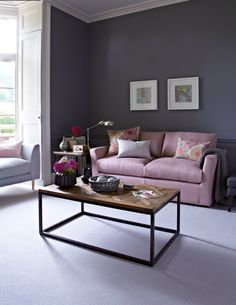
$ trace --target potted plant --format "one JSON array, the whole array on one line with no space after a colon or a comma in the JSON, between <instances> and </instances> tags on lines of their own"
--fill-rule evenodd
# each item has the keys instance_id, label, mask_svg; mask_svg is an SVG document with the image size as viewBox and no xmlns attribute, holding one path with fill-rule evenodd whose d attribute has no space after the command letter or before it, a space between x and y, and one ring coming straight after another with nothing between
<instances>
[{"instance_id":1,"label":"potted plant","mask_svg":"<svg viewBox=\"0 0 236 305\"><path fill-rule=\"evenodd\" d=\"M69 149L73 151L73 147L74 145L78 145L79 144L78 140L80 136L81 136L83 131L82 130L80 126L81 125L75 125L70 129L72 136L68 140Z\"/></svg>"},{"instance_id":2,"label":"potted plant","mask_svg":"<svg viewBox=\"0 0 236 305\"><path fill-rule=\"evenodd\" d=\"M54 163L53 169L55 172L55 184L61 187L68 187L72 186L76 184L76 172L78 168L78 163L74 160L69 160L65 157L64 157L58 161Z\"/></svg>"}]
</instances>

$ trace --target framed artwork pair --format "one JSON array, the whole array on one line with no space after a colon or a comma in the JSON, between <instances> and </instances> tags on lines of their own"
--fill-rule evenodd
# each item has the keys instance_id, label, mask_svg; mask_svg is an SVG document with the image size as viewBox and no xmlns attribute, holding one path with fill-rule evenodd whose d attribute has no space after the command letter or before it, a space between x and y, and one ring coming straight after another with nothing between
<instances>
[{"instance_id":1,"label":"framed artwork pair","mask_svg":"<svg viewBox=\"0 0 236 305\"><path fill-rule=\"evenodd\" d=\"M168 110L188 110L199 109L199 77L190 77L188 78L184 78L168 79L167 85L168 89ZM157 80L149 80L147 81L142 81L130 82L130 111L143 110L158 110L158 85Z\"/></svg>"}]
</instances>

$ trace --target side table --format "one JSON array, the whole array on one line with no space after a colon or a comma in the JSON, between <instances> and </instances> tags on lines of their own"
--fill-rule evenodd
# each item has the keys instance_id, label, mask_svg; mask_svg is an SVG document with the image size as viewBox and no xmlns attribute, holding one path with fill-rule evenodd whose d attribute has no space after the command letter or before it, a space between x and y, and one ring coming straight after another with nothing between
<instances>
[{"instance_id":1,"label":"side table","mask_svg":"<svg viewBox=\"0 0 236 305\"><path fill-rule=\"evenodd\" d=\"M228 178L227 179L227 187L228 203L228 212L231 212L234 196L236 196L236 172L232 172Z\"/></svg>"},{"instance_id":2,"label":"side table","mask_svg":"<svg viewBox=\"0 0 236 305\"><path fill-rule=\"evenodd\" d=\"M83 173L84 168L86 168L86 161L87 153L76 152L58 151L53 151L53 153L56 159L56 156L62 157L65 156L69 158L74 159L78 162L79 166L77 173L78 175L82 175Z\"/></svg>"}]
</instances>

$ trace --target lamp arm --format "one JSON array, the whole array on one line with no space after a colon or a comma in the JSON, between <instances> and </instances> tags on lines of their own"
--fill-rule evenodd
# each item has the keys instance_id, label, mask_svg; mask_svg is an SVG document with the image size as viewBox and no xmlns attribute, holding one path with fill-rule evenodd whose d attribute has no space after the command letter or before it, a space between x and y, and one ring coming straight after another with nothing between
<instances>
[{"instance_id":1,"label":"lamp arm","mask_svg":"<svg viewBox=\"0 0 236 305\"><path fill-rule=\"evenodd\" d=\"M98 126L103 125L103 123L105 122L101 121L100 122L92 126L87 128L86 130L87 134L87 142L88 148L90 144L89 133L90 129L92 129Z\"/></svg>"},{"instance_id":2,"label":"lamp arm","mask_svg":"<svg viewBox=\"0 0 236 305\"><path fill-rule=\"evenodd\" d=\"M92 126L87 128L86 130L89 130L94 128L98 126L103 124L103 121L100 121L100 122Z\"/></svg>"}]
</instances>

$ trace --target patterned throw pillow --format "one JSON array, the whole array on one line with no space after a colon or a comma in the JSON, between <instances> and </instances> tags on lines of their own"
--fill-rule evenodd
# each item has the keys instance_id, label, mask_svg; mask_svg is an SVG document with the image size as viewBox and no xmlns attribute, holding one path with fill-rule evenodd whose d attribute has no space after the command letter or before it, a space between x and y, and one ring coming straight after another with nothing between
<instances>
[{"instance_id":1,"label":"patterned throw pillow","mask_svg":"<svg viewBox=\"0 0 236 305\"><path fill-rule=\"evenodd\" d=\"M203 153L209 146L210 142L196 142L188 140L184 140L180 138L178 138L177 147L175 155L176 158L181 158L185 159L194 160L196 161L200 159Z\"/></svg>"},{"instance_id":2,"label":"patterned throw pillow","mask_svg":"<svg viewBox=\"0 0 236 305\"><path fill-rule=\"evenodd\" d=\"M108 134L110 143L109 149L107 155L108 156L114 155L118 154L118 144L117 139L129 140L136 141L138 140L139 131L139 127L133 127L135 128L130 128L126 130L108 130Z\"/></svg>"}]
</instances>

